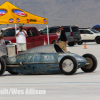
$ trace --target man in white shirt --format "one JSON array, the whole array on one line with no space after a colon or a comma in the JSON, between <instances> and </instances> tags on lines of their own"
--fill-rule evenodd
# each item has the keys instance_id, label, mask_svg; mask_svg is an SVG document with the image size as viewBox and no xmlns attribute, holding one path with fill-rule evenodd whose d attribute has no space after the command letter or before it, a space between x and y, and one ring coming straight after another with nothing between
<instances>
[{"instance_id":1,"label":"man in white shirt","mask_svg":"<svg viewBox=\"0 0 100 100\"><path fill-rule=\"evenodd\" d=\"M26 50L26 37L28 36L27 33L23 28L23 26L19 26L19 30L16 31L16 41L18 50L18 54L19 53Z\"/></svg>"}]
</instances>

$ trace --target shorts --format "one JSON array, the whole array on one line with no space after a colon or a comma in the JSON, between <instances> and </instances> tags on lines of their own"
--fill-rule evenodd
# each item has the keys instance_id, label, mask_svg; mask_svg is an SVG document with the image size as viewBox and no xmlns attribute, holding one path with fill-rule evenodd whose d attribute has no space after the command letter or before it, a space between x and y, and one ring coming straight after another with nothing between
<instances>
[{"instance_id":1,"label":"shorts","mask_svg":"<svg viewBox=\"0 0 100 100\"><path fill-rule=\"evenodd\" d=\"M66 42L62 41L59 42L59 47L64 50L66 50Z\"/></svg>"},{"instance_id":2,"label":"shorts","mask_svg":"<svg viewBox=\"0 0 100 100\"><path fill-rule=\"evenodd\" d=\"M17 43L17 47L18 51L25 51L26 49L26 43Z\"/></svg>"}]
</instances>

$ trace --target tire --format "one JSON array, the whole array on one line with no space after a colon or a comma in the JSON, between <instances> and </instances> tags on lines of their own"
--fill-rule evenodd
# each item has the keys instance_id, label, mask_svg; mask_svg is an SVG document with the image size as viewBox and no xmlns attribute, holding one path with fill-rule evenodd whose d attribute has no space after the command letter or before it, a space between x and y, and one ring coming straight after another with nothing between
<instances>
[{"instance_id":1,"label":"tire","mask_svg":"<svg viewBox=\"0 0 100 100\"><path fill-rule=\"evenodd\" d=\"M8 72L13 75L18 75L20 73L9 71Z\"/></svg>"},{"instance_id":2,"label":"tire","mask_svg":"<svg viewBox=\"0 0 100 100\"><path fill-rule=\"evenodd\" d=\"M73 42L69 42L68 45L70 46L74 46L76 44Z\"/></svg>"},{"instance_id":3,"label":"tire","mask_svg":"<svg viewBox=\"0 0 100 100\"><path fill-rule=\"evenodd\" d=\"M99 44L100 44L100 38L96 38L96 43Z\"/></svg>"},{"instance_id":4,"label":"tire","mask_svg":"<svg viewBox=\"0 0 100 100\"><path fill-rule=\"evenodd\" d=\"M94 55L90 54L86 54L82 56L86 59L87 65L86 65L80 68L85 72L93 72L97 67L97 60Z\"/></svg>"},{"instance_id":5,"label":"tire","mask_svg":"<svg viewBox=\"0 0 100 100\"><path fill-rule=\"evenodd\" d=\"M1 56L0 59L0 75L3 75L6 69L6 64L3 58Z\"/></svg>"},{"instance_id":6,"label":"tire","mask_svg":"<svg viewBox=\"0 0 100 100\"><path fill-rule=\"evenodd\" d=\"M75 58L71 56L64 56L66 57L62 58L59 64L59 67L62 73L66 75L70 75L74 74L77 70L78 66L77 62Z\"/></svg>"},{"instance_id":7,"label":"tire","mask_svg":"<svg viewBox=\"0 0 100 100\"><path fill-rule=\"evenodd\" d=\"M78 45L82 45L84 43L82 41L78 41L77 43Z\"/></svg>"}]
</instances>

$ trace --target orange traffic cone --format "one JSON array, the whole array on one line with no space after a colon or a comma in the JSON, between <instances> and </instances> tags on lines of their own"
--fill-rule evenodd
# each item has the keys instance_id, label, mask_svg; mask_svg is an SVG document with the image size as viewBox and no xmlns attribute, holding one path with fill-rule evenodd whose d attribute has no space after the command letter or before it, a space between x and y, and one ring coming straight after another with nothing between
<instances>
[{"instance_id":1,"label":"orange traffic cone","mask_svg":"<svg viewBox=\"0 0 100 100\"><path fill-rule=\"evenodd\" d=\"M84 45L84 49L87 49L86 42Z\"/></svg>"}]
</instances>

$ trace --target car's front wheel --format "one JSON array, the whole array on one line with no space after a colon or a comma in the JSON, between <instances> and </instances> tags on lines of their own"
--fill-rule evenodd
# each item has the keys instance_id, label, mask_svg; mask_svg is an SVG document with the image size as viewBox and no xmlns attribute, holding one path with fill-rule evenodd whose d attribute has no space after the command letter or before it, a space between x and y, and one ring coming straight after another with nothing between
<instances>
[{"instance_id":1,"label":"car's front wheel","mask_svg":"<svg viewBox=\"0 0 100 100\"><path fill-rule=\"evenodd\" d=\"M95 56L91 54L84 54L83 56L86 60L86 65L80 68L85 72L93 72L97 67L97 60Z\"/></svg>"},{"instance_id":2,"label":"car's front wheel","mask_svg":"<svg viewBox=\"0 0 100 100\"><path fill-rule=\"evenodd\" d=\"M77 70L78 66L77 62L75 58L71 56L65 56L65 57L61 59L59 66L62 73L66 75L70 75L74 74Z\"/></svg>"},{"instance_id":3,"label":"car's front wheel","mask_svg":"<svg viewBox=\"0 0 100 100\"><path fill-rule=\"evenodd\" d=\"M1 56L0 59L0 75L3 75L4 71L5 73L6 68L6 64L3 58Z\"/></svg>"},{"instance_id":4,"label":"car's front wheel","mask_svg":"<svg viewBox=\"0 0 100 100\"><path fill-rule=\"evenodd\" d=\"M75 42L69 42L68 45L70 46L74 46L75 44Z\"/></svg>"},{"instance_id":5,"label":"car's front wheel","mask_svg":"<svg viewBox=\"0 0 100 100\"><path fill-rule=\"evenodd\" d=\"M100 38L97 37L96 39L96 43L99 44L100 44Z\"/></svg>"}]
</instances>

